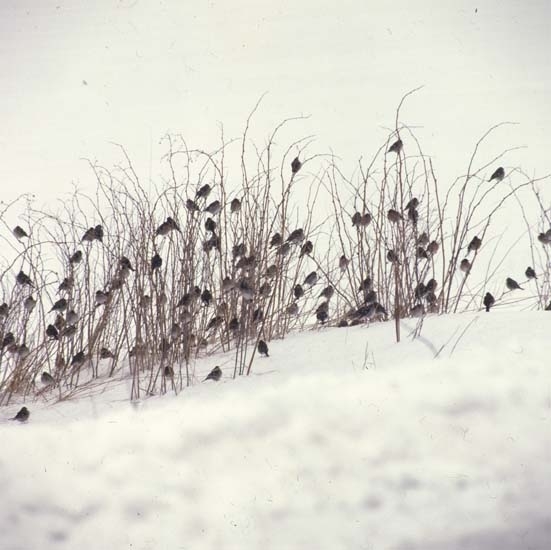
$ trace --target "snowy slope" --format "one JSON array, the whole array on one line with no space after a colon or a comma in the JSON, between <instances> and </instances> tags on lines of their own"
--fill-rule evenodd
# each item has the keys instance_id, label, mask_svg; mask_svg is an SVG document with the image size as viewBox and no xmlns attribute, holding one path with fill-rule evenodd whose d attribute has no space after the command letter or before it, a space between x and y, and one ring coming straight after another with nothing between
<instances>
[{"instance_id":1,"label":"snowy slope","mask_svg":"<svg viewBox=\"0 0 551 550\"><path fill-rule=\"evenodd\" d=\"M200 383L176 396L150 399L131 406L125 381L64 403L30 402L31 418L27 424L1 423L0 486L4 501L0 511L0 547L4 550L54 549L321 549L548 549L551 536L551 375L549 368L551 315L547 312L493 312L426 319L419 340L408 338L413 322L402 324L403 342L394 344L392 324L306 332L270 344L271 357L256 360L252 377L231 380L231 356L206 357L196 367L203 376L217 363L224 369L223 381ZM21 404L0 409L5 418L13 416Z\"/></svg>"}]
</instances>

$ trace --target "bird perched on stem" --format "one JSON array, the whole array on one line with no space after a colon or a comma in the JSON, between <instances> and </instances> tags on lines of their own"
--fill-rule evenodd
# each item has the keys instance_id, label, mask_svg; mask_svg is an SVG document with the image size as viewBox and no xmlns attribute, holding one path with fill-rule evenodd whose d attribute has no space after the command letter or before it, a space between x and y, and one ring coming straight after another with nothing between
<instances>
[{"instance_id":1,"label":"bird perched on stem","mask_svg":"<svg viewBox=\"0 0 551 550\"><path fill-rule=\"evenodd\" d=\"M267 344L264 340L259 340L258 345L258 350L259 354L265 356L265 357L269 357L269 350Z\"/></svg>"},{"instance_id":2,"label":"bird perched on stem","mask_svg":"<svg viewBox=\"0 0 551 550\"><path fill-rule=\"evenodd\" d=\"M162 260L161 256L157 253L152 257L151 262L151 270L153 271L160 268L162 265Z\"/></svg>"},{"instance_id":3,"label":"bird perched on stem","mask_svg":"<svg viewBox=\"0 0 551 550\"><path fill-rule=\"evenodd\" d=\"M472 267L470 261L467 259L463 259L460 264L460 270L464 272L465 273L469 273Z\"/></svg>"},{"instance_id":4,"label":"bird perched on stem","mask_svg":"<svg viewBox=\"0 0 551 550\"><path fill-rule=\"evenodd\" d=\"M313 251L313 245L312 241L308 240L302 246L300 252L299 257L301 257L305 255L310 255Z\"/></svg>"},{"instance_id":5,"label":"bird perched on stem","mask_svg":"<svg viewBox=\"0 0 551 550\"><path fill-rule=\"evenodd\" d=\"M209 213L213 215L215 215L219 213L221 209L221 204L219 200L215 200L207 206L204 210L204 211Z\"/></svg>"},{"instance_id":6,"label":"bird perched on stem","mask_svg":"<svg viewBox=\"0 0 551 550\"><path fill-rule=\"evenodd\" d=\"M468 246L468 252L477 251L480 249L482 243L481 239L476 236L471 240L471 241Z\"/></svg>"},{"instance_id":7,"label":"bird perched on stem","mask_svg":"<svg viewBox=\"0 0 551 550\"><path fill-rule=\"evenodd\" d=\"M525 275L527 278L528 279L537 279L536 273L532 267L527 267L526 272L525 270Z\"/></svg>"},{"instance_id":8,"label":"bird perched on stem","mask_svg":"<svg viewBox=\"0 0 551 550\"><path fill-rule=\"evenodd\" d=\"M217 381L221 380L222 372L219 366L215 366L210 372L204 380L204 381L209 380Z\"/></svg>"},{"instance_id":9,"label":"bird perched on stem","mask_svg":"<svg viewBox=\"0 0 551 550\"><path fill-rule=\"evenodd\" d=\"M196 193L196 199L201 198L206 198L210 194L212 187L208 184L204 184L204 185L200 187Z\"/></svg>"},{"instance_id":10,"label":"bird perched on stem","mask_svg":"<svg viewBox=\"0 0 551 550\"><path fill-rule=\"evenodd\" d=\"M56 301L50 311L51 312L62 312L66 310L68 305L67 299L63 298Z\"/></svg>"},{"instance_id":11,"label":"bird perched on stem","mask_svg":"<svg viewBox=\"0 0 551 550\"><path fill-rule=\"evenodd\" d=\"M239 212L241 209L241 202L239 198L233 198L230 204L230 211L232 214L235 213Z\"/></svg>"},{"instance_id":12,"label":"bird perched on stem","mask_svg":"<svg viewBox=\"0 0 551 550\"><path fill-rule=\"evenodd\" d=\"M44 371L41 376L41 383L47 386L54 385L55 381L51 374L46 371Z\"/></svg>"},{"instance_id":13,"label":"bird perched on stem","mask_svg":"<svg viewBox=\"0 0 551 550\"><path fill-rule=\"evenodd\" d=\"M489 312L491 307L495 304L495 299L491 293L487 292L483 300L483 304L486 308L486 312Z\"/></svg>"},{"instance_id":14,"label":"bird perched on stem","mask_svg":"<svg viewBox=\"0 0 551 550\"><path fill-rule=\"evenodd\" d=\"M33 284L29 276L27 275L21 270L16 277L16 281L18 285L25 286L33 286Z\"/></svg>"},{"instance_id":15,"label":"bird perched on stem","mask_svg":"<svg viewBox=\"0 0 551 550\"><path fill-rule=\"evenodd\" d=\"M389 209L387 213L387 216L390 222L395 223L396 223L403 219L402 215L397 211L393 209Z\"/></svg>"},{"instance_id":16,"label":"bird perched on stem","mask_svg":"<svg viewBox=\"0 0 551 550\"><path fill-rule=\"evenodd\" d=\"M291 164L291 166L292 174L296 174L301 168L302 167L302 163L297 156L297 157L294 158Z\"/></svg>"},{"instance_id":17,"label":"bird perched on stem","mask_svg":"<svg viewBox=\"0 0 551 550\"><path fill-rule=\"evenodd\" d=\"M288 237L286 241L295 244L302 242L305 238L304 230L302 228L298 228L298 229L293 230Z\"/></svg>"},{"instance_id":18,"label":"bird perched on stem","mask_svg":"<svg viewBox=\"0 0 551 550\"><path fill-rule=\"evenodd\" d=\"M71 264L77 264L81 262L83 257L83 254L81 250L77 250L70 258L70 260L69 260Z\"/></svg>"},{"instance_id":19,"label":"bird perched on stem","mask_svg":"<svg viewBox=\"0 0 551 550\"><path fill-rule=\"evenodd\" d=\"M50 338L57 340L59 339L59 335L58 330L54 325L50 324L49 324L46 329L46 335Z\"/></svg>"},{"instance_id":20,"label":"bird perched on stem","mask_svg":"<svg viewBox=\"0 0 551 550\"><path fill-rule=\"evenodd\" d=\"M494 180L497 182L499 182L503 180L505 176L505 172L503 167L498 167L493 173L489 180L487 181L492 182L490 181Z\"/></svg>"},{"instance_id":21,"label":"bird perched on stem","mask_svg":"<svg viewBox=\"0 0 551 550\"><path fill-rule=\"evenodd\" d=\"M19 240L23 239L24 238L28 238L29 236L24 229L17 225L12 231L14 236Z\"/></svg>"},{"instance_id":22,"label":"bird perched on stem","mask_svg":"<svg viewBox=\"0 0 551 550\"><path fill-rule=\"evenodd\" d=\"M398 154L400 153L403 148L403 143L401 139L399 139L393 143L388 150L389 154L391 152Z\"/></svg>"},{"instance_id":23,"label":"bird perched on stem","mask_svg":"<svg viewBox=\"0 0 551 550\"><path fill-rule=\"evenodd\" d=\"M20 422L25 422L29 420L30 414L29 410L24 406L18 411L18 413L10 420L16 420Z\"/></svg>"},{"instance_id":24,"label":"bird perched on stem","mask_svg":"<svg viewBox=\"0 0 551 550\"><path fill-rule=\"evenodd\" d=\"M509 277L507 277L506 280L506 286L510 291L518 289L523 290L524 290L518 283L518 282L513 279Z\"/></svg>"}]
</instances>

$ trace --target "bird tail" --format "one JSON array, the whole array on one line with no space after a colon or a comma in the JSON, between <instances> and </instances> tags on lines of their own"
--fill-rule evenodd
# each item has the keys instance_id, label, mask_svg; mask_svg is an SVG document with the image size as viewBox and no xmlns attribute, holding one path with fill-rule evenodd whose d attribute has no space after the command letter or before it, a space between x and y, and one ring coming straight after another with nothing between
<instances>
[{"instance_id":1,"label":"bird tail","mask_svg":"<svg viewBox=\"0 0 551 550\"><path fill-rule=\"evenodd\" d=\"M490 306L488 305L486 305L486 312L489 312L490 310Z\"/></svg>"}]
</instances>

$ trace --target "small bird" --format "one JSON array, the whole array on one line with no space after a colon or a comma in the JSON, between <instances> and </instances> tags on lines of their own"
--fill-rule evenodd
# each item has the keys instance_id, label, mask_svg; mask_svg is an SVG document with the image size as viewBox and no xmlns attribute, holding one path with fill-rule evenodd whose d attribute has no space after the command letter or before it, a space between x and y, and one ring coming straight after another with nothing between
<instances>
[{"instance_id":1,"label":"small bird","mask_svg":"<svg viewBox=\"0 0 551 550\"><path fill-rule=\"evenodd\" d=\"M297 157L294 158L291 164L291 166L292 174L296 174L301 168L302 167L302 163L297 156Z\"/></svg>"},{"instance_id":2,"label":"small bird","mask_svg":"<svg viewBox=\"0 0 551 550\"><path fill-rule=\"evenodd\" d=\"M491 307L495 304L495 299L491 293L487 292L484 297L483 302L484 307L485 305L486 311L487 312L489 312Z\"/></svg>"},{"instance_id":3,"label":"small bird","mask_svg":"<svg viewBox=\"0 0 551 550\"><path fill-rule=\"evenodd\" d=\"M218 381L220 380L222 376L222 372L219 366L215 366L210 372L204 380L204 381L209 380Z\"/></svg>"},{"instance_id":4,"label":"small bird","mask_svg":"<svg viewBox=\"0 0 551 550\"><path fill-rule=\"evenodd\" d=\"M3 348L10 346L15 343L15 338L13 332L6 332L4 336L0 347Z\"/></svg>"},{"instance_id":5,"label":"small bird","mask_svg":"<svg viewBox=\"0 0 551 550\"><path fill-rule=\"evenodd\" d=\"M273 288L271 286L267 281L260 286L259 291L259 295L263 297L269 297Z\"/></svg>"},{"instance_id":6,"label":"small bird","mask_svg":"<svg viewBox=\"0 0 551 550\"><path fill-rule=\"evenodd\" d=\"M526 271L525 272L525 276L529 279L537 279L536 273L534 269L531 267L527 267Z\"/></svg>"},{"instance_id":7,"label":"small bird","mask_svg":"<svg viewBox=\"0 0 551 550\"><path fill-rule=\"evenodd\" d=\"M464 272L465 273L469 273L471 268L471 264L469 260L467 259L463 259L460 264L460 270Z\"/></svg>"},{"instance_id":8,"label":"small bird","mask_svg":"<svg viewBox=\"0 0 551 550\"><path fill-rule=\"evenodd\" d=\"M156 236L164 236L168 234L171 230L170 226L166 222L162 222L158 227L156 230Z\"/></svg>"},{"instance_id":9,"label":"small bird","mask_svg":"<svg viewBox=\"0 0 551 550\"><path fill-rule=\"evenodd\" d=\"M332 285L328 285L328 286L324 288L320 294L320 297L324 297L328 300L330 300L334 294L335 291L333 286Z\"/></svg>"},{"instance_id":10,"label":"small bird","mask_svg":"<svg viewBox=\"0 0 551 550\"><path fill-rule=\"evenodd\" d=\"M301 257L305 255L310 255L313 251L313 245L312 241L308 240L302 245L300 252L299 257Z\"/></svg>"},{"instance_id":11,"label":"small bird","mask_svg":"<svg viewBox=\"0 0 551 550\"><path fill-rule=\"evenodd\" d=\"M506 286L510 291L518 289L523 290L524 290L515 280L509 277L507 278L506 279Z\"/></svg>"},{"instance_id":12,"label":"small bird","mask_svg":"<svg viewBox=\"0 0 551 550\"><path fill-rule=\"evenodd\" d=\"M29 410L24 406L18 411L18 413L10 420L16 420L23 423L24 422L28 421L30 414Z\"/></svg>"},{"instance_id":13,"label":"small bird","mask_svg":"<svg viewBox=\"0 0 551 550\"><path fill-rule=\"evenodd\" d=\"M548 232L544 232L546 233L540 233L537 238L543 244L551 244L551 235L548 235Z\"/></svg>"},{"instance_id":14,"label":"small bird","mask_svg":"<svg viewBox=\"0 0 551 550\"><path fill-rule=\"evenodd\" d=\"M234 317L229 321L228 325L228 329L233 332L239 330L239 320L236 318L238 317Z\"/></svg>"},{"instance_id":15,"label":"small bird","mask_svg":"<svg viewBox=\"0 0 551 550\"><path fill-rule=\"evenodd\" d=\"M236 198L233 198L230 204L230 212L232 213L236 213L240 211L241 209L241 203L240 199Z\"/></svg>"},{"instance_id":16,"label":"small bird","mask_svg":"<svg viewBox=\"0 0 551 550\"><path fill-rule=\"evenodd\" d=\"M505 172L503 167L498 167L494 172L488 181L489 182L493 181L491 180L496 180L496 182L499 182L503 180L505 176Z\"/></svg>"},{"instance_id":17,"label":"small bird","mask_svg":"<svg viewBox=\"0 0 551 550\"><path fill-rule=\"evenodd\" d=\"M308 285L311 286L315 285L318 279L317 271L313 271L307 275L304 281L304 285Z\"/></svg>"},{"instance_id":18,"label":"small bird","mask_svg":"<svg viewBox=\"0 0 551 550\"><path fill-rule=\"evenodd\" d=\"M360 226L365 227L366 227L371 223L372 219L371 215L368 213L366 213L362 215L360 219Z\"/></svg>"},{"instance_id":19,"label":"small bird","mask_svg":"<svg viewBox=\"0 0 551 550\"><path fill-rule=\"evenodd\" d=\"M377 301L377 294L375 290L368 290L364 295L364 303L366 304L373 303Z\"/></svg>"},{"instance_id":20,"label":"small bird","mask_svg":"<svg viewBox=\"0 0 551 550\"><path fill-rule=\"evenodd\" d=\"M228 292L232 291L235 287L235 283L233 279L231 277L227 276L222 280L222 292Z\"/></svg>"},{"instance_id":21,"label":"small bird","mask_svg":"<svg viewBox=\"0 0 551 550\"><path fill-rule=\"evenodd\" d=\"M66 310L68 305L68 301L64 298L61 298L54 303L52 308L51 308L50 312L62 312Z\"/></svg>"},{"instance_id":22,"label":"small bird","mask_svg":"<svg viewBox=\"0 0 551 550\"><path fill-rule=\"evenodd\" d=\"M266 277L271 278L275 277L277 274L277 265L273 264L269 266L266 271Z\"/></svg>"},{"instance_id":23,"label":"small bird","mask_svg":"<svg viewBox=\"0 0 551 550\"><path fill-rule=\"evenodd\" d=\"M355 212L352 216L351 221L352 219L352 226L354 227L358 227L362 224L361 223L362 216L360 212Z\"/></svg>"},{"instance_id":24,"label":"small bird","mask_svg":"<svg viewBox=\"0 0 551 550\"><path fill-rule=\"evenodd\" d=\"M287 314L290 315L294 316L298 314L299 312L299 308L297 303L295 302L294 302L290 304L286 309Z\"/></svg>"},{"instance_id":25,"label":"small bird","mask_svg":"<svg viewBox=\"0 0 551 550\"><path fill-rule=\"evenodd\" d=\"M430 242L427 247L427 252L432 256L433 256L438 252L439 248L439 244L438 242L433 240L433 241Z\"/></svg>"},{"instance_id":26,"label":"small bird","mask_svg":"<svg viewBox=\"0 0 551 550\"><path fill-rule=\"evenodd\" d=\"M208 331L218 328L223 323L224 319L222 316L218 315L213 317L212 317L207 324L206 329Z\"/></svg>"},{"instance_id":27,"label":"small bird","mask_svg":"<svg viewBox=\"0 0 551 550\"><path fill-rule=\"evenodd\" d=\"M217 225L215 221L211 218L210 217L206 219L205 223L205 227L206 231L208 231L214 233L217 227Z\"/></svg>"},{"instance_id":28,"label":"small bird","mask_svg":"<svg viewBox=\"0 0 551 550\"><path fill-rule=\"evenodd\" d=\"M243 242L242 242L237 244L233 245L232 250L232 257L235 258L246 256L247 251L247 247L245 243Z\"/></svg>"},{"instance_id":29,"label":"small bird","mask_svg":"<svg viewBox=\"0 0 551 550\"><path fill-rule=\"evenodd\" d=\"M119 264L121 268L126 270L135 271L129 259L125 256L121 256L120 261L119 259Z\"/></svg>"},{"instance_id":30,"label":"small bird","mask_svg":"<svg viewBox=\"0 0 551 550\"><path fill-rule=\"evenodd\" d=\"M36 306L37 302L33 297L32 295L27 297L24 301L24 307L27 312L30 313L33 311Z\"/></svg>"},{"instance_id":31,"label":"small bird","mask_svg":"<svg viewBox=\"0 0 551 550\"><path fill-rule=\"evenodd\" d=\"M302 285L298 284L294 287L293 292L294 296L297 300L304 296L304 291Z\"/></svg>"},{"instance_id":32,"label":"small bird","mask_svg":"<svg viewBox=\"0 0 551 550\"><path fill-rule=\"evenodd\" d=\"M9 307L7 303L5 302L0 305L0 318L2 318L7 317L7 316L9 312Z\"/></svg>"},{"instance_id":33,"label":"small bird","mask_svg":"<svg viewBox=\"0 0 551 550\"><path fill-rule=\"evenodd\" d=\"M201 294L200 298L202 302L205 306L209 306L211 301L212 301L213 296L209 289L204 289Z\"/></svg>"},{"instance_id":34,"label":"small bird","mask_svg":"<svg viewBox=\"0 0 551 550\"><path fill-rule=\"evenodd\" d=\"M16 277L16 280L17 284L24 286L33 286L33 284L29 276L27 275L21 270Z\"/></svg>"},{"instance_id":35,"label":"small bird","mask_svg":"<svg viewBox=\"0 0 551 550\"><path fill-rule=\"evenodd\" d=\"M103 242L104 232L102 225L96 225L94 228L94 238L99 241L102 242Z\"/></svg>"},{"instance_id":36,"label":"small bird","mask_svg":"<svg viewBox=\"0 0 551 550\"><path fill-rule=\"evenodd\" d=\"M278 251L278 254L281 256L287 256L291 250L291 244L287 242L284 242L280 247Z\"/></svg>"},{"instance_id":37,"label":"small bird","mask_svg":"<svg viewBox=\"0 0 551 550\"><path fill-rule=\"evenodd\" d=\"M113 358L115 357L113 353L108 348L104 347L103 346L100 350L100 359L106 359Z\"/></svg>"},{"instance_id":38,"label":"small bird","mask_svg":"<svg viewBox=\"0 0 551 550\"><path fill-rule=\"evenodd\" d=\"M70 260L69 260L71 264L77 264L81 262L83 257L83 254L81 250L77 250L70 258Z\"/></svg>"},{"instance_id":39,"label":"small bird","mask_svg":"<svg viewBox=\"0 0 551 550\"><path fill-rule=\"evenodd\" d=\"M105 292L101 290L97 290L95 294L95 302L96 306L106 305L110 298L110 294L109 292Z\"/></svg>"},{"instance_id":40,"label":"small bird","mask_svg":"<svg viewBox=\"0 0 551 550\"><path fill-rule=\"evenodd\" d=\"M91 227L86 230L81 240L81 242L91 242L95 240L95 231L94 227Z\"/></svg>"},{"instance_id":41,"label":"small bird","mask_svg":"<svg viewBox=\"0 0 551 550\"><path fill-rule=\"evenodd\" d=\"M358 290L360 292L368 292L372 287L372 280L370 277L366 277L361 283Z\"/></svg>"},{"instance_id":42,"label":"small bird","mask_svg":"<svg viewBox=\"0 0 551 550\"><path fill-rule=\"evenodd\" d=\"M323 311L317 311L316 314L316 318L322 325L326 323L328 319L328 313L329 312L321 310Z\"/></svg>"},{"instance_id":43,"label":"small bird","mask_svg":"<svg viewBox=\"0 0 551 550\"><path fill-rule=\"evenodd\" d=\"M259 354L265 356L265 357L269 357L269 351L267 343L263 340L259 340L258 345L258 350Z\"/></svg>"},{"instance_id":44,"label":"small bird","mask_svg":"<svg viewBox=\"0 0 551 550\"><path fill-rule=\"evenodd\" d=\"M163 373L165 377L170 378L171 378L174 376L174 372L173 368L169 365L165 366Z\"/></svg>"},{"instance_id":45,"label":"small bird","mask_svg":"<svg viewBox=\"0 0 551 550\"><path fill-rule=\"evenodd\" d=\"M391 152L399 154L403 148L403 143L401 139L399 139L393 143L388 150L389 154Z\"/></svg>"},{"instance_id":46,"label":"small bird","mask_svg":"<svg viewBox=\"0 0 551 550\"><path fill-rule=\"evenodd\" d=\"M23 239L24 238L28 238L29 236L24 229L17 225L13 230L12 232L15 237L19 240Z\"/></svg>"},{"instance_id":47,"label":"small bird","mask_svg":"<svg viewBox=\"0 0 551 550\"><path fill-rule=\"evenodd\" d=\"M409 208L408 210L407 208L408 218L414 225L418 223L419 215L417 209L413 208Z\"/></svg>"},{"instance_id":48,"label":"small bird","mask_svg":"<svg viewBox=\"0 0 551 550\"><path fill-rule=\"evenodd\" d=\"M412 208L416 210L419 204L419 200L415 197L414 197L406 204L405 209L406 210L408 210Z\"/></svg>"},{"instance_id":49,"label":"small bird","mask_svg":"<svg viewBox=\"0 0 551 550\"><path fill-rule=\"evenodd\" d=\"M295 244L302 242L305 238L304 230L302 228L298 228L298 229L293 230L288 237L286 241Z\"/></svg>"},{"instance_id":50,"label":"small bird","mask_svg":"<svg viewBox=\"0 0 551 550\"><path fill-rule=\"evenodd\" d=\"M74 285L74 278L72 277L65 277L58 287L58 291L59 293L67 291L72 289Z\"/></svg>"},{"instance_id":51,"label":"small bird","mask_svg":"<svg viewBox=\"0 0 551 550\"><path fill-rule=\"evenodd\" d=\"M343 272L347 269L347 268L350 261L351 260L347 259L346 255L343 254L339 259L339 267L342 273Z\"/></svg>"},{"instance_id":52,"label":"small bird","mask_svg":"<svg viewBox=\"0 0 551 550\"><path fill-rule=\"evenodd\" d=\"M428 292L435 292L436 289L438 285L436 279L432 278L427 283L425 287L427 293Z\"/></svg>"},{"instance_id":53,"label":"small bird","mask_svg":"<svg viewBox=\"0 0 551 550\"><path fill-rule=\"evenodd\" d=\"M429 243L429 238L426 232L423 232L417 239L417 244L421 246L427 246Z\"/></svg>"},{"instance_id":54,"label":"small bird","mask_svg":"<svg viewBox=\"0 0 551 550\"><path fill-rule=\"evenodd\" d=\"M77 368L79 368L84 364L85 360L85 356L84 351L81 351L74 355L71 361L71 366Z\"/></svg>"},{"instance_id":55,"label":"small bird","mask_svg":"<svg viewBox=\"0 0 551 550\"><path fill-rule=\"evenodd\" d=\"M209 213L213 215L215 215L219 213L221 209L221 204L219 200L215 200L207 206L204 210L204 211Z\"/></svg>"},{"instance_id":56,"label":"small bird","mask_svg":"<svg viewBox=\"0 0 551 550\"><path fill-rule=\"evenodd\" d=\"M58 313L53 323L56 329L60 330L64 327L66 323L65 319L61 313Z\"/></svg>"},{"instance_id":57,"label":"small bird","mask_svg":"<svg viewBox=\"0 0 551 550\"><path fill-rule=\"evenodd\" d=\"M425 314L424 307L422 304L416 304L411 308L410 313L411 317L421 317Z\"/></svg>"},{"instance_id":58,"label":"small bird","mask_svg":"<svg viewBox=\"0 0 551 550\"><path fill-rule=\"evenodd\" d=\"M239 282L238 289L242 296L245 301L249 301L253 300L254 296L254 289L251 284L246 278L242 278Z\"/></svg>"},{"instance_id":59,"label":"small bird","mask_svg":"<svg viewBox=\"0 0 551 550\"><path fill-rule=\"evenodd\" d=\"M395 223L396 223L403 219L402 215L396 210L392 209L391 209L387 211L387 216L390 222Z\"/></svg>"},{"instance_id":60,"label":"small bird","mask_svg":"<svg viewBox=\"0 0 551 550\"><path fill-rule=\"evenodd\" d=\"M429 256L427 252L422 246L418 246L416 250L416 257L419 259L423 259L428 260L429 258Z\"/></svg>"},{"instance_id":61,"label":"small bird","mask_svg":"<svg viewBox=\"0 0 551 550\"><path fill-rule=\"evenodd\" d=\"M160 268L162 265L162 261L163 263L161 256L157 253L152 257L151 262L151 270L153 271Z\"/></svg>"},{"instance_id":62,"label":"small bird","mask_svg":"<svg viewBox=\"0 0 551 550\"><path fill-rule=\"evenodd\" d=\"M57 340L59 339L59 335L58 330L54 325L50 324L49 324L46 329L46 335L50 338Z\"/></svg>"},{"instance_id":63,"label":"small bird","mask_svg":"<svg viewBox=\"0 0 551 550\"><path fill-rule=\"evenodd\" d=\"M282 237L280 233L278 232L276 232L271 238L269 243L270 247L276 247L281 245L282 243Z\"/></svg>"},{"instance_id":64,"label":"small bird","mask_svg":"<svg viewBox=\"0 0 551 550\"><path fill-rule=\"evenodd\" d=\"M75 335L77 331L77 327L73 325L69 325L71 326L67 326L60 331L59 335L63 338L71 338Z\"/></svg>"},{"instance_id":65,"label":"small bird","mask_svg":"<svg viewBox=\"0 0 551 550\"><path fill-rule=\"evenodd\" d=\"M399 263L398 257L394 250L388 250L387 253L386 257L388 262L395 263Z\"/></svg>"},{"instance_id":66,"label":"small bird","mask_svg":"<svg viewBox=\"0 0 551 550\"><path fill-rule=\"evenodd\" d=\"M188 211L192 212L196 212L200 210L200 209L196 203L191 199L187 199L185 204Z\"/></svg>"},{"instance_id":67,"label":"small bird","mask_svg":"<svg viewBox=\"0 0 551 550\"><path fill-rule=\"evenodd\" d=\"M468 252L474 251L478 251L480 248L482 243L481 239L476 236L471 240L471 241L468 246Z\"/></svg>"},{"instance_id":68,"label":"small bird","mask_svg":"<svg viewBox=\"0 0 551 550\"><path fill-rule=\"evenodd\" d=\"M46 371L43 371L41 377L41 383L47 386L54 385L55 381L51 374Z\"/></svg>"},{"instance_id":69,"label":"small bird","mask_svg":"<svg viewBox=\"0 0 551 550\"><path fill-rule=\"evenodd\" d=\"M196 193L196 199L201 198L206 198L210 194L212 187L208 184L204 184L204 185L200 187Z\"/></svg>"}]
</instances>

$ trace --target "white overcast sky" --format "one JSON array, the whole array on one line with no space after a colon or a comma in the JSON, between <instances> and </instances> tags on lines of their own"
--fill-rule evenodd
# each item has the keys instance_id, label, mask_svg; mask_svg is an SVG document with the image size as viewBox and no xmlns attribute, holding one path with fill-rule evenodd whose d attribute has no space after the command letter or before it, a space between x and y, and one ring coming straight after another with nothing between
<instances>
[{"instance_id":1,"label":"white overcast sky","mask_svg":"<svg viewBox=\"0 0 551 550\"><path fill-rule=\"evenodd\" d=\"M530 148L503 161L542 174L551 171L549 129L551 122L551 41L550 37L551 3L547 0L456 1L448 0L339 1L235 0L230 2L115 0L74 1L2 0L0 7L0 183L4 199L29 190L44 198L68 190L72 180L86 186L92 182L81 156L112 162L111 140L125 145L141 170L148 169L151 150L154 175L160 152L156 144L166 131L180 131L193 146L204 146L218 138L218 125L223 122L227 136L238 136L250 110L263 92L268 92L255 126L259 138L284 117L305 114L312 118L295 126L290 138L314 133L318 140L310 152L325 152L330 148L351 165L358 156L371 154L393 124L395 106L404 92L421 85L426 86L404 108L403 122L420 126L419 133L443 178L451 178L466 162L472 145L489 126L504 120L520 122L519 126L499 133L486 151L489 155L511 145L526 145Z\"/></svg>"}]
</instances>

